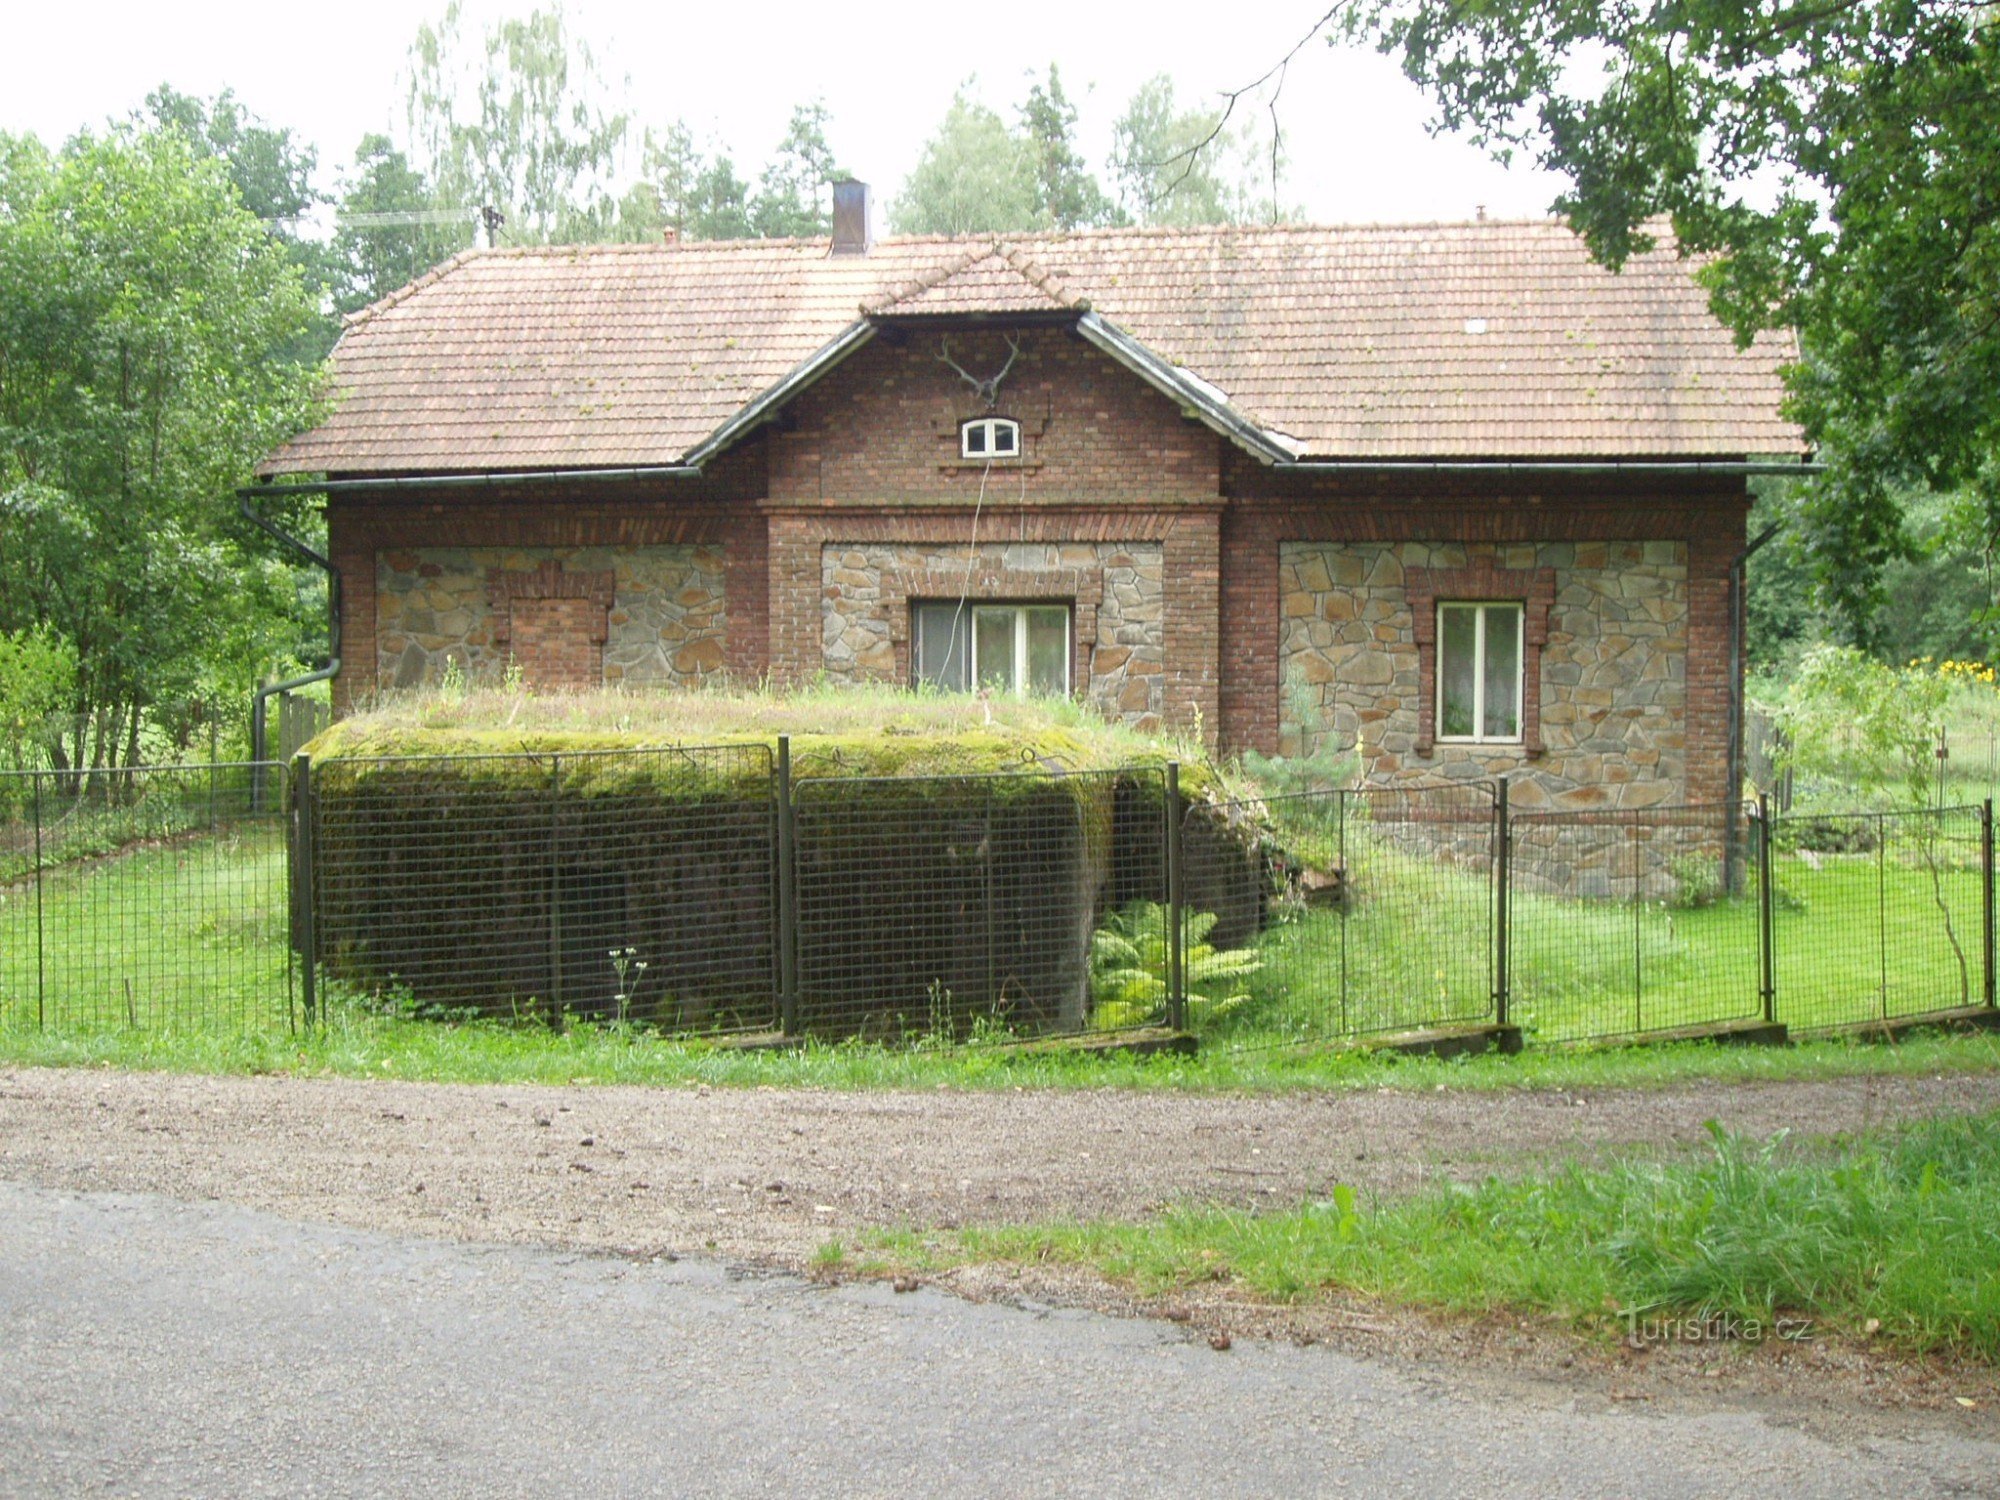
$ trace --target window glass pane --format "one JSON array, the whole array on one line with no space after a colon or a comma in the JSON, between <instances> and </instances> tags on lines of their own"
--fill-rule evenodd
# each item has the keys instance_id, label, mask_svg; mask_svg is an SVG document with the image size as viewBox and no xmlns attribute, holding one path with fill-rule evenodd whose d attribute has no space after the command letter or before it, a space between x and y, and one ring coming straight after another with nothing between
<instances>
[{"instance_id":1,"label":"window glass pane","mask_svg":"<svg viewBox=\"0 0 2000 1500\"><path fill-rule=\"evenodd\" d=\"M987 436L984 424L976 422L970 424L964 429L963 440L965 453L969 455L980 455L985 453Z\"/></svg>"},{"instance_id":2,"label":"window glass pane","mask_svg":"<svg viewBox=\"0 0 2000 1500\"><path fill-rule=\"evenodd\" d=\"M1015 656L1016 610L1010 607L982 607L975 610L974 621L975 665L980 686L1011 693L1015 690L1017 680Z\"/></svg>"},{"instance_id":3,"label":"window glass pane","mask_svg":"<svg viewBox=\"0 0 2000 1500\"><path fill-rule=\"evenodd\" d=\"M1520 607L1499 605L1485 608L1485 666L1483 735L1493 738L1514 738L1520 734Z\"/></svg>"},{"instance_id":4,"label":"window glass pane","mask_svg":"<svg viewBox=\"0 0 2000 1500\"><path fill-rule=\"evenodd\" d=\"M1452 737L1468 737L1475 733L1476 610L1463 606L1440 606L1438 632L1439 734Z\"/></svg>"},{"instance_id":5,"label":"window glass pane","mask_svg":"<svg viewBox=\"0 0 2000 1500\"><path fill-rule=\"evenodd\" d=\"M1028 662L1029 690L1037 694L1062 696L1068 691L1069 637L1069 612L1066 608L1044 606L1028 608Z\"/></svg>"},{"instance_id":6,"label":"window glass pane","mask_svg":"<svg viewBox=\"0 0 2000 1500\"><path fill-rule=\"evenodd\" d=\"M965 691L969 685L968 665L971 624L971 610L956 603L930 603L916 606L916 677L921 682L930 682L950 691Z\"/></svg>"},{"instance_id":7,"label":"window glass pane","mask_svg":"<svg viewBox=\"0 0 2000 1500\"><path fill-rule=\"evenodd\" d=\"M997 454L1012 455L1018 450L1018 429L1009 422L996 422L993 427L992 451Z\"/></svg>"}]
</instances>

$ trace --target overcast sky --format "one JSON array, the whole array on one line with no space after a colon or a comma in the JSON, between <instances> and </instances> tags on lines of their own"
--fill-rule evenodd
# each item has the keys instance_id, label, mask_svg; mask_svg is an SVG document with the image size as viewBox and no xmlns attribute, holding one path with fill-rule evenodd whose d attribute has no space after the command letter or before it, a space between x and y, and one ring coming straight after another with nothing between
<instances>
[{"instance_id":1,"label":"overcast sky","mask_svg":"<svg viewBox=\"0 0 2000 1500\"><path fill-rule=\"evenodd\" d=\"M1082 147L1101 176L1112 121L1145 78L1167 72L1187 105L1251 81L1285 53L1324 7L1321 0L1102 6L1076 0L1010 0L1006 5L773 3L621 3L617 0L570 0L565 11L614 81L627 80L638 120L661 125L678 117L732 149L746 178L781 137L793 104L823 96L832 114L831 143L843 165L892 196L962 80L977 75L976 93L1011 117L1032 72L1054 60L1081 112ZM0 129L56 140L134 108L161 81L204 97L230 86L254 112L317 143L327 186L365 131L401 132L403 57L420 19L442 15L443 4L358 0L313 4L202 0L62 4L16 0L0 55ZM1407 221L1544 214L1557 187L1554 179L1500 166L1464 142L1427 136L1425 99L1383 58L1311 43L1290 68L1279 107L1290 158L1280 195L1320 222ZM465 0L468 31L532 8L532 0Z\"/></svg>"}]
</instances>

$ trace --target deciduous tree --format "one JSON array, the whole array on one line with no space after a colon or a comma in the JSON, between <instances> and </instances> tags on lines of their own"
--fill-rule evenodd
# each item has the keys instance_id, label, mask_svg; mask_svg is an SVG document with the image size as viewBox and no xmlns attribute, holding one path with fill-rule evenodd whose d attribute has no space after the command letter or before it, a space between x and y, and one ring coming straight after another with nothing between
<instances>
[{"instance_id":1,"label":"deciduous tree","mask_svg":"<svg viewBox=\"0 0 2000 1500\"><path fill-rule=\"evenodd\" d=\"M1035 157L1027 145L994 110L969 98L962 86L890 208L891 223L898 232L955 234L988 233L1033 229L1040 225Z\"/></svg>"},{"instance_id":2,"label":"deciduous tree","mask_svg":"<svg viewBox=\"0 0 2000 1500\"><path fill-rule=\"evenodd\" d=\"M316 314L299 269L248 210L222 161L197 151L185 131L122 126L100 136L81 134L54 155L31 138L0 137L0 631L45 626L75 663L57 765L119 765L140 754L142 729L247 691L255 666L297 646L297 594L290 571L246 542L235 519L232 492L263 453L307 422L319 371L287 356Z\"/></svg>"},{"instance_id":3,"label":"deciduous tree","mask_svg":"<svg viewBox=\"0 0 2000 1500\"><path fill-rule=\"evenodd\" d=\"M1476 0L1369 0L1352 12L1351 34L1373 36L1438 103L1439 124L1568 176L1574 185L1557 200L1604 262L1615 267L1649 243L1666 217L1682 251L1701 255L1715 312L1744 339L1768 328L1796 328L1804 355L1791 375L1791 408L1828 465L1804 493L1800 521L1822 594L1856 641L1873 638L1884 565L1913 551L1900 496L1912 487L1965 492L1989 541L2000 531L2000 25L1984 0L1801 0L1762 6L1723 0Z\"/></svg>"}]
</instances>

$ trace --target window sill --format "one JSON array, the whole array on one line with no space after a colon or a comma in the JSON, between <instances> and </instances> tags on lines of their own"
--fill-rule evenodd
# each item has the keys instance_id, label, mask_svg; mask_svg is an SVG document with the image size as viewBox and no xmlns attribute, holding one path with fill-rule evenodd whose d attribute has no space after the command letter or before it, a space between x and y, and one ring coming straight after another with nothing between
<instances>
[{"instance_id":1,"label":"window sill","mask_svg":"<svg viewBox=\"0 0 2000 1500\"><path fill-rule=\"evenodd\" d=\"M963 458L941 461L938 466L940 473L972 471L977 472L989 468L1008 471L1035 472L1043 466L1041 460L1008 457L991 459Z\"/></svg>"},{"instance_id":2,"label":"window sill","mask_svg":"<svg viewBox=\"0 0 2000 1500\"><path fill-rule=\"evenodd\" d=\"M1426 757L1435 757L1439 752L1449 750L1466 750L1484 753L1517 753L1524 759L1537 759L1545 752L1541 744L1530 745L1522 739L1492 740L1438 737L1427 742L1420 742L1415 747L1415 754Z\"/></svg>"}]
</instances>

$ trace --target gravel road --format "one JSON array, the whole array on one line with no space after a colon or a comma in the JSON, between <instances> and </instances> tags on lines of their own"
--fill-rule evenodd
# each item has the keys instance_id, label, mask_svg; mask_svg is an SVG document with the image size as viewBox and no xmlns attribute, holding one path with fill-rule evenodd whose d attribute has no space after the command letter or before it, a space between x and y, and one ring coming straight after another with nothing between
<instances>
[{"instance_id":1,"label":"gravel road","mask_svg":"<svg viewBox=\"0 0 2000 1500\"><path fill-rule=\"evenodd\" d=\"M149 1191L186 1199L219 1198L297 1218L446 1237L639 1252L712 1250L758 1264L799 1267L828 1239L866 1227L1140 1216L1166 1203L1292 1204L1342 1184L1399 1193L1442 1175L1471 1179L1636 1144L1661 1151L1700 1146L1708 1119L1764 1135L1783 1128L1820 1135L1939 1112L2000 1108L2000 1076L1856 1080L1665 1091L1290 1094L1261 1097L1096 1091L912 1093L473 1085L21 1069L0 1071L0 1178L75 1189Z\"/></svg>"},{"instance_id":2,"label":"gravel road","mask_svg":"<svg viewBox=\"0 0 2000 1500\"><path fill-rule=\"evenodd\" d=\"M2000 1077L1853 1080L1662 1091L1200 1095L1107 1091L886 1093L486 1085L0 1069L0 1495L17 1493L736 1492L943 1492L1333 1492L1344 1482L1392 1493L2000 1493L2000 1380L1992 1370L1906 1361L1849 1342L1630 1350L1524 1320L1447 1321L1337 1301L1273 1310L1216 1283L1144 1302L1078 1269L963 1267L914 1295L798 1279L824 1243L870 1228L1144 1215L1170 1202L1285 1205L1348 1183L1375 1194L1631 1150L1700 1150L1710 1118L1741 1131L1829 1134L1938 1113L2000 1109Z\"/></svg>"},{"instance_id":3,"label":"gravel road","mask_svg":"<svg viewBox=\"0 0 2000 1500\"><path fill-rule=\"evenodd\" d=\"M1606 1400L1497 1395L1481 1383L1272 1342L1245 1342L1221 1354L1172 1325L1052 1309L981 1305L938 1293L733 1274L715 1262L657 1263L309 1225L225 1204L184 1204L153 1195L80 1194L0 1183L0 1490L10 1495L370 1496L657 1495L1146 1495L1905 1496L1988 1493L2000 1466L2000 1441L1957 1433L1819 1436L1739 1410L1645 1411Z\"/></svg>"}]
</instances>

